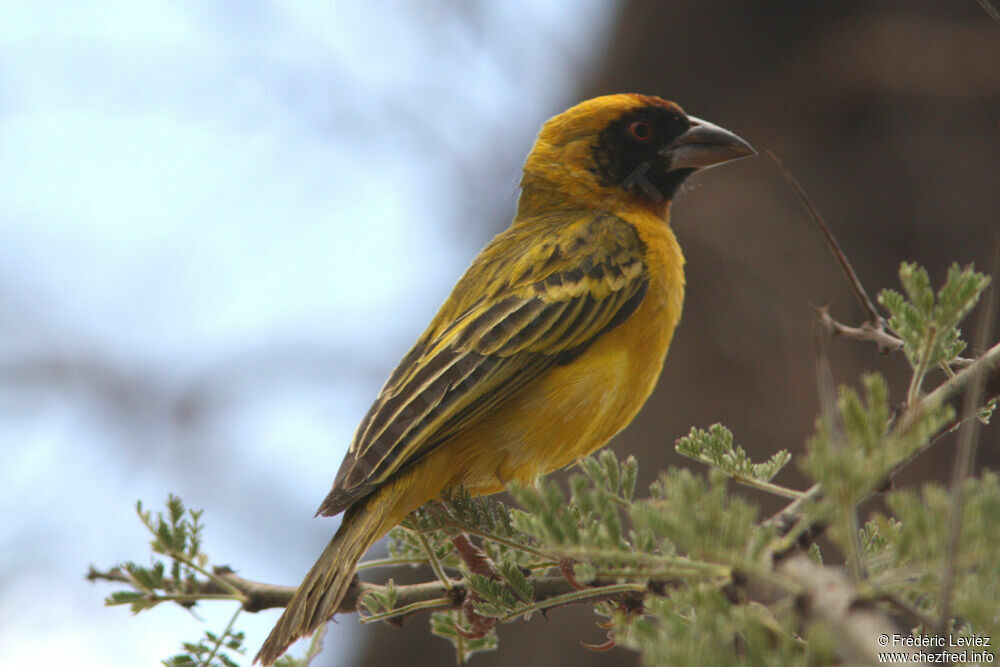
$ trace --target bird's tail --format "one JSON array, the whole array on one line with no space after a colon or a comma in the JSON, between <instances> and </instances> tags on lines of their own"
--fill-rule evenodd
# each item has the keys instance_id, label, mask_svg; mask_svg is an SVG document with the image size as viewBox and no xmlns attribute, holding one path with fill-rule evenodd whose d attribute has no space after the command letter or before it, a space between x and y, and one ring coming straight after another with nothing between
<instances>
[{"instance_id":1,"label":"bird's tail","mask_svg":"<svg viewBox=\"0 0 1000 667\"><path fill-rule=\"evenodd\" d=\"M266 666L272 665L294 641L313 632L335 614L351 584L357 563L370 546L388 530L390 518L385 511L373 511L384 503L364 502L348 510L339 529L306 576L254 660Z\"/></svg>"}]
</instances>

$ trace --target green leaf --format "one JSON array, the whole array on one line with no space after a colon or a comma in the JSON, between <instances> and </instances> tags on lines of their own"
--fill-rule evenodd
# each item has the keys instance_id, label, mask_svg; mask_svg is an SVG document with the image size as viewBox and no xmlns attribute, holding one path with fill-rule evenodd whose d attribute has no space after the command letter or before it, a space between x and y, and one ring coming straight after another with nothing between
<instances>
[{"instance_id":1,"label":"green leaf","mask_svg":"<svg viewBox=\"0 0 1000 667\"><path fill-rule=\"evenodd\" d=\"M500 571L506 582L522 602L532 602L534 598L534 590L527 578L525 574L517 564L510 562L505 562L500 564Z\"/></svg>"},{"instance_id":2,"label":"green leaf","mask_svg":"<svg viewBox=\"0 0 1000 667\"><path fill-rule=\"evenodd\" d=\"M687 436L678 439L675 446L677 452L687 457L717 468L730 475L768 482L787 464L791 457L785 449L774 454L766 463L753 463L742 447L733 445L733 433L720 424L713 424L707 431L693 427Z\"/></svg>"},{"instance_id":3,"label":"green leaf","mask_svg":"<svg viewBox=\"0 0 1000 667\"><path fill-rule=\"evenodd\" d=\"M879 295L879 302L890 312L889 324L904 342L904 351L915 372L914 386L919 387L928 369L949 362L958 356L966 346L958 326L976 304L980 295L990 282L989 277L975 271L971 264L963 268L954 263L949 269L945 283L936 294L930 287L930 279L925 269L913 263L902 263L899 275L906 297L892 290L883 290Z\"/></svg>"},{"instance_id":4,"label":"green leaf","mask_svg":"<svg viewBox=\"0 0 1000 667\"><path fill-rule=\"evenodd\" d=\"M475 639L470 639L459 632L459 628L466 633L470 633L471 629L465 621L460 612L453 611L436 612L431 615L430 625L432 634L445 639L452 643L455 649L457 659L460 664L466 663L473 654L480 652L496 650L498 642L495 632L491 631L481 638Z\"/></svg>"}]
</instances>

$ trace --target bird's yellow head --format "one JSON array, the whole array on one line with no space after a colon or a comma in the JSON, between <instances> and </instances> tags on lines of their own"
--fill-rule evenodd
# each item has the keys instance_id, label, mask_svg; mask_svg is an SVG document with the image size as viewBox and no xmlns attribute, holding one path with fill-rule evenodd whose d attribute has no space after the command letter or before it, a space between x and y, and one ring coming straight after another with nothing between
<instances>
[{"instance_id":1,"label":"bird's yellow head","mask_svg":"<svg viewBox=\"0 0 1000 667\"><path fill-rule=\"evenodd\" d=\"M734 134L705 121L689 116L678 105L657 97L629 94L616 94L587 100L548 120L544 125L526 161L518 217L544 213L548 209L573 207L617 211L640 208L664 217L670 201L686 178L697 170L756 153L747 143Z\"/></svg>"}]
</instances>

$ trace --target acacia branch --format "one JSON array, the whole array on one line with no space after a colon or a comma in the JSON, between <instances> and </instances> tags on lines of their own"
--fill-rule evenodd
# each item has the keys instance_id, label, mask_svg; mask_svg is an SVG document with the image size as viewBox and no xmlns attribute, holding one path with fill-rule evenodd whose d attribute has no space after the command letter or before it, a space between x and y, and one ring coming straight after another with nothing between
<instances>
[{"instance_id":1,"label":"acacia branch","mask_svg":"<svg viewBox=\"0 0 1000 667\"><path fill-rule=\"evenodd\" d=\"M855 662L859 656L868 661L875 650L879 631L901 633L905 631L889 614L866 602L838 569L813 565L806 556L798 555L775 564L773 575L747 577L745 583L756 590L754 597L795 594L805 620L830 623L846 640L839 649L845 658ZM534 600L529 611L544 611L564 606L612 601L639 608L647 595L662 595L667 582L656 580L640 583L621 583L609 580L598 580L580 590L563 576L530 578ZM396 622L421 612L462 608L469 591L458 581L449 590L439 580L396 587L395 609L377 614L371 619ZM213 574L244 593L243 610L254 612L286 606L296 591L294 587L273 585L245 579L226 567L216 567ZM338 609L338 613L358 612L360 599L369 592L384 593L388 587L355 580ZM86 576L88 580L130 584L133 580L118 567L102 572L91 566ZM212 579L198 579L190 590L193 599L230 592ZM524 613L526 609L500 620L509 621ZM164 579L165 588L172 588L175 581Z\"/></svg>"},{"instance_id":2,"label":"acacia branch","mask_svg":"<svg viewBox=\"0 0 1000 667\"><path fill-rule=\"evenodd\" d=\"M879 635L907 634L895 616L852 584L841 567L816 565L794 548L804 538L812 539L824 526L809 516L805 505L822 498L823 490L817 483L763 523L789 537L757 571L724 576L726 589L745 592L744 599L768 603L779 597L793 597L805 622L821 622L845 638L838 650L846 663L875 662ZM962 411L960 407L970 393L989 399L1000 396L1000 344L996 345L967 367L906 408L897 420L889 437L903 437L923 422L921 416L949 405L955 407L955 420L938 428L938 435L964 419L974 418L981 401L973 401L974 409ZM647 579L648 573L635 582L599 580L581 590L563 576L534 577L527 579L532 588L531 611L541 611L573 604L593 604L604 601L627 602L639 609L648 594L661 595L668 582ZM220 595L232 596L233 588L243 594L242 609L253 612L286 606L296 591L294 587L273 585L245 579L226 567L213 568L213 577L192 582L163 581L166 591L185 591L185 603ZM469 597L469 589L457 580L450 586L439 580L394 588L395 608L369 616L368 620L398 621L424 611L460 609ZM361 599L370 592L384 599L389 587L355 580L337 610L339 614L359 611ZM86 577L92 581L107 581L132 585L135 581L125 572L117 568L103 572L91 567ZM889 477L907 464L908 458L894 465ZM930 443L936 434L928 434Z\"/></svg>"},{"instance_id":3,"label":"acacia branch","mask_svg":"<svg viewBox=\"0 0 1000 667\"><path fill-rule=\"evenodd\" d=\"M818 320L824 329L834 336L842 336L865 342L875 342L881 352L894 352L903 348L903 340L891 334L883 327L879 325L873 325L871 321L866 321L858 327L852 327L841 323L831 317L827 307L815 308Z\"/></svg>"},{"instance_id":4,"label":"acacia branch","mask_svg":"<svg viewBox=\"0 0 1000 667\"><path fill-rule=\"evenodd\" d=\"M245 597L241 607L247 611L253 612L286 606L296 591L296 587L268 584L246 579L235 574L229 567L218 566L212 569L215 576L239 591ZM164 590L188 590L192 598L224 595L231 600L233 591L210 578L196 579L192 587L187 581L177 582L169 578L164 578ZM118 566L102 572L91 565L85 577L90 582L103 581L132 585L135 580Z\"/></svg>"},{"instance_id":5,"label":"acacia branch","mask_svg":"<svg viewBox=\"0 0 1000 667\"><path fill-rule=\"evenodd\" d=\"M780 562L774 572L799 587L796 606L805 622L818 622L831 631L838 639L835 649L845 664L874 664L878 662L878 652L886 648L880 641L880 636L909 635L908 627L861 594L842 568L817 565L805 554L797 554ZM911 654L916 651L903 647L893 647L893 651Z\"/></svg>"},{"instance_id":6,"label":"acacia branch","mask_svg":"<svg viewBox=\"0 0 1000 667\"><path fill-rule=\"evenodd\" d=\"M944 426L939 432L949 429L966 418L975 418L975 411L982 407L982 403L1000 397L1000 342L988 350L967 367L907 408L900 417L894 430L897 435L904 435L921 421L925 414L950 406L956 416L956 420ZM967 415L962 409L968 394L974 391L978 382L982 382L981 396L982 402L976 400L974 409ZM909 459L896 467L901 468Z\"/></svg>"},{"instance_id":7,"label":"acacia branch","mask_svg":"<svg viewBox=\"0 0 1000 667\"><path fill-rule=\"evenodd\" d=\"M590 593L576 589L562 576L529 578L534 591L535 609L542 611L572 604L593 604L598 602L643 596L644 592L633 586L624 593L614 581L597 580L588 586ZM460 609L467 595L466 587L458 581L449 589L439 580L396 587L396 609L437 600L437 604L421 606L417 611ZM216 575L241 591L247 597L242 607L245 611L252 612L285 607L296 592L296 587L269 584L246 579L237 575L225 566L213 569ZM358 612L360 599L368 593L385 593L387 586L354 580L336 613ZM89 581L103 581L130 584L134 581L120 567L102 571L91 566L86 576ZM231 592L210 579L198 579L190 590L192 597L211 596ZM170 579L164 579L165 588L171 589L174 582ZM388 615L392 619L399 619L412 614Z\"/></svg>"},{"instance_id":8,"label":"acacia branch","mask_svg":"<svg viewBox=\"0 0 1000 667\"><path fill-rule=\"evenodd\" d=\"M836 568L813 565L804 555L793 553L796 546L814 538L824 528L820 522L807 518L806 505L822 498L824 490L816 483L763 523L792 538L783 547L774 550L770 561L761 572L748 576L759 585L798 596L806 617L827 622L846 633L853 645L845 655L875 650L874 635L862 629L888 627L894 623L890 615L864 600ZM976 416L962 413L960 407L968 394L981 382L983 401L1000 396L1000 344L996 344L970 365L907 408L895 423L892 436L901 437L921 422L920 416L948 405L955 407L956 420L940 427L938 433L946 431L962 420ZM662 594L664 582L660 580L629 584L626 591L618 582L599 580L581 591L563 576L529 577L533 592L533 610L545 610L567 605L630 600L639 604L649 593ZM181 585L168 579L163 582L165 590L180 590L190 593L190 603L201 597L232 595L232 588L244 595L242 609L251 612L286 606L296 591L295 587L269 584L242 578L227 567L215 567L212 572L219 581L208 578ZM460 581L449 588L439 580L423 583L395 587L397 613L378 614L386 620L398 620L418 612L461 608L469 591ZM355 580L342 601L337 613L358 612L360 599L368 593L385 594L388 587ZM90 567L87 580L134 584L132 578L119 568L102 571ZM912 460L907 458L893 466L890 477ZM730 578L730 584L738 583L745 575L738 574Z\"/></svg>"},{"instance_id":9,"label":"acacia branch","mask_svg":"<svg viewBox=\"0 0 1000 667\"><path fill-rule=\"evenodd\" d=\"M816 307L818 323L832 336L840 336L864 342L874 342L882 353L891 353L902 349L905 342L882 327L873 325L867 321L856 327L846 325L836 320L830 315L827 307ZM957 357L946 363L953 371L965 368L974 363L974 359L962 357Z\"/></svg>"},{"instance_id":10,"label":"acacia branch","mask_svg":"<svg viewBox=\"0 0 1000 667\"><path fill-rule=\"evenodd\" d=\"M993 21L1000 25L1000 11L987 0L976 0L977 2Z\"/></svg>"}]
</instances>

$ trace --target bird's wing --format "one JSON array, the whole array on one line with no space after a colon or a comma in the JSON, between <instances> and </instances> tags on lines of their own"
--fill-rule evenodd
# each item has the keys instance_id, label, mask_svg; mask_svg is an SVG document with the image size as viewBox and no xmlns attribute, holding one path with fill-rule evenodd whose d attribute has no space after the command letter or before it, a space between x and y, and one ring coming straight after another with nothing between
<instances>
[{"instance_id":1,"label":"bird's wing","mask_svg":"<svg viewBox=\"0 0 1000 667\"><path fill-rule=\"evenodd\" d=\"M497 237L474 262L425 333L396 368L358 428L329 496L320 507L319 514L334 515L370 492L389 477L412 464L488 410L494 408L552 366L570 361L606 332L628 319L642 300L649 285L640 240L631 226L612 216L542 220L531 230L520 224Z\"/></svg>"}]
</instances>

